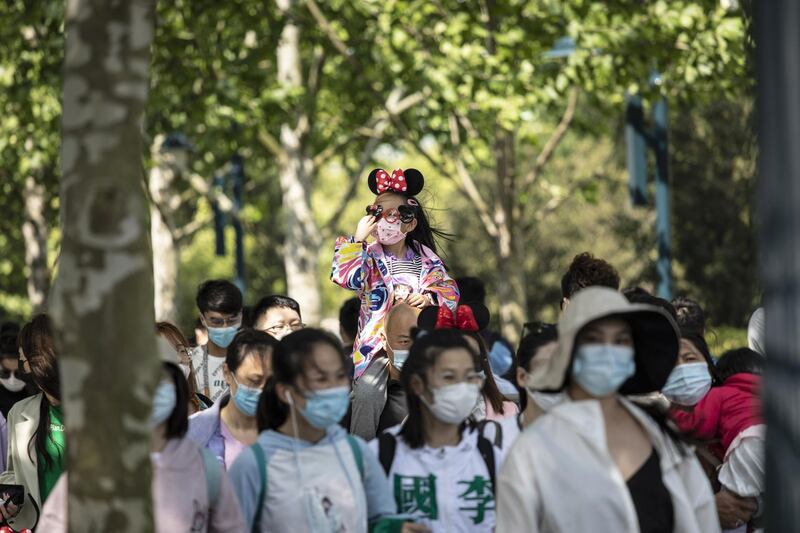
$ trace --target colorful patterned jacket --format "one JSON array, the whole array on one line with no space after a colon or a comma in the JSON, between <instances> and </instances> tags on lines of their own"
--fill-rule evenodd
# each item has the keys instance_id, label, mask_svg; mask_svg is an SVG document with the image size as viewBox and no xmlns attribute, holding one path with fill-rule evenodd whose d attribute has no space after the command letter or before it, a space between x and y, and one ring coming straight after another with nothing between
<instances>
[{"instance_id":1,"label":"colorful patterned jacket","mask_svg":"<svg viewBox=\"0 0 800 533\"><path fill-rule=\"evenodd\" d=\"M379 243L354 242L353 237L341 237L336 240L330 280L344 288L356 291L361 301L358 336L355 342L352 356L355 369L355 378L359 377L367 367L374 354L384 348L381 336L385 318L394 301L394 285L383 248ZM432 300L434 305L446 305L454 310L460 297L456 283L447 273L441 259L429 248L422 246L422 269L420 285L423 294L428 295Z\"/></svg>"}]
</instances>

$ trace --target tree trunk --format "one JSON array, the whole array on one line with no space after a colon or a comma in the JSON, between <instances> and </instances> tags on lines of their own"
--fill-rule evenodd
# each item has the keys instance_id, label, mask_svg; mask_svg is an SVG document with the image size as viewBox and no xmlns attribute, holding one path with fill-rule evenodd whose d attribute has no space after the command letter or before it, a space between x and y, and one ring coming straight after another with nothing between
<instances>
[{"instance_id":1,"label":"tree trunk","mask_svg":"<svg viewBox=\"0 0 800 533\"><path fill-rule=\"evenodd\" d=\"M800 469L800 331L797 318L800 300L797 290L798 272L800 268L800 213L797 208L800 203L800 152L795 148L800 140L800 109L796 96L797 79L800 75L800 56L797 49L797 23L800 18L800 3L793 0L779 0L774 2L754 2L756 57L758 88L758 125L759 147L761 272L765 294L766 320L766 369L764 377L764 415L768 426L765 457L766 469L766 531L777 532L800 531L800 481L797 474Z\"/></svg>"},{"instance_id":2,"label":"tree trunk","mask_svg":"<svg viewBox=\"0 0 800 533\"><path fill-rule=\"evenodd\" d=\"M154 388L160 375L154 335L152 258L148 240L148 208L142 188L141 131L144 106L147 98L150 49L153 34L154 0L108 2L101 0L72 0L67 3L65 32L67 36L63 93L61 207L62 250L51 306L59 333L62 400L65 408L69 473L69 531L94 532L148 532L153 530L150 490L149 419Z\"/></svg>"},{"instance_id":3,"label":"tree trunk","mask_svg":"<svg viewBox=\"0 0 800 533\"><path fill-rule=\"evenodd\" d=\"M284 257L288 294L300 302L304 320L312 325L320 321L321 309L319 270L319 256L320 246L319 229L316 223L311 206L311 177L314 171L312 162L305 152L303 140L303 128L307 126L307 121L298 110L291 118L295 125L288 121L281 126L280 140L285 157L281 162L280 174L286 230ZM289 93L303 89L303 81L301 71L300 40L300 29L294 18L297 6L296 0L278 0L277 4L285 20L277 52L278 80Z\"/></svg>"},{"instance_id":4,"label":"tree trunk","mask_svg":"<svg viewBox=\"0 0 800 533\"><path fill-rule=\"evenodd\" d=\"M48 227L45 212L46 200L44 186L37 182L33 176L29 176L25 183L25 219L22 227L22 231L25 241L25 263L28 271L27 290L34 314L40 312L46 308L46 300L50 285L50 272L48 262Z\"/></svg>"},{"instance_id":5,"label":"tree trunk","mask_svg":"<svg viewBox=\"0 0 800 533\"><path fill-rule=\"evenodd\" d=\"M495 223L498 229L498 236L496 240L498 263L497 293L500 300L500 311L501 333L514 345L518 342L522 327L526 320L527 314L524 249L520 241L519 222L515 209L516 201L516 167L514 147L515 137L512 132L504 130L497 126L497 130L494 148L497 203L495 209Z\"/></svg>"},{"instance_id":6,"label":"tree trunk","mask_svg":"<svg viewBox=\"0 0 800 533\"><path fill-rule=\"evenodd\" d=\"M149 174L149 187L151 202L150 214L151 226L151 237L153 253L155 316L157 320L163 320L175 323L178 317L177 306L180 253L174 232L175 226L173 215L175 171L164 160L160 153L160 146L163 138L158 135L152 149L154 165Z\"/></svg>"}]
</instances>

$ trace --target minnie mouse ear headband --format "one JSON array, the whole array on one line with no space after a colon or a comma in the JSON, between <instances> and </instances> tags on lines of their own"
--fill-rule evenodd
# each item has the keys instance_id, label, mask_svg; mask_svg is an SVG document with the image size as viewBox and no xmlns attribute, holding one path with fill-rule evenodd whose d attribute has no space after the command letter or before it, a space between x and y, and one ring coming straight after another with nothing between
<instances>
[{"instance_id":1,"label":"minnie mouse ear headband","mask_svg":"<svg viewBox=\"0 0 800 533\"><path fill-rule=\"evenodd\" d=\"M487 308L483 304L477 303L458 305L454 313L449 307L443 306L433 306L423 309L418 318L418 327L424 330L431 331L437 329L456 329L467 332L478 332L488 327L490 320L490 314Z\"/></svg>"},{"instance_id":2,"label":"minnie mouse ear headband","mask_svg":"<svg viewBox=\"0 0 800 533\"><path fill-rule=\"evenodd\" d=\"M422 191L424 184L424 178L422 174L419 170L412 168L407 169L395 169L390 175L385 169L375 169L371 171L368 177L368 185L371 191L377 195L389 192L400 194L407 197L414 197Z\"/></svg>"}]
</instances>

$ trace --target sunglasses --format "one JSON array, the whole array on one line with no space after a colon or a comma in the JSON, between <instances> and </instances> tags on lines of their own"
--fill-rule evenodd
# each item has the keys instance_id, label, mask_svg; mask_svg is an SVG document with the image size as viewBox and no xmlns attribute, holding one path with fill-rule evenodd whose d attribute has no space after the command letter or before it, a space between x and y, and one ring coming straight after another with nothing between
<instances>
[{"instance_id":1,"label":"sunglasses","mask_svg":"<svg viewBox=\"0 0 800 533\"><path fill-rule=\"evenodd\" d=\"M383 206L375 205L369 205L366 209L366 213L377 218L383 218L391 223L395 222L399 219L403 223L410 223L415 217L415 209L411 206L405 205L401 205L396 209L384 210Z\"/></svg>"}]
</instances>

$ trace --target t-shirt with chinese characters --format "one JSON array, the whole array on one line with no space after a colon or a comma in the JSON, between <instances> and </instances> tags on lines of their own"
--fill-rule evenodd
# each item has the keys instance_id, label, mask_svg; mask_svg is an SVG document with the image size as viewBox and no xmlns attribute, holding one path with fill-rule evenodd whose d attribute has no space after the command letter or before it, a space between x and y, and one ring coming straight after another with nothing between
<instances>
[{"instance_id":1,"label":"t-shirt with chinese characters","mask_svg":"<svg viewBox=\"0 0 800 533\"><path fill-rule=\"evenodd\" d=\"M218 357L208 354L206 346L199 346L190 350L190 356L192 360L192 365L195 371L195 376L199 392L207 396L214 403L224 392L228 390L228 386L224 379L223 366L225 361L225 357Z\"/></svg>"},{"instance_id":2,"label":"t-shirt with chinese characters","mask_svg":"<svg viewBox=\"0 0 800 533\"><path fill-rule=\"evenodd\" d=\"M433 533L457 532L488 533L494 530L496 520L495 509L495 498L489 471L477 447L478 431L464 430L459 445L436 448L424 447L412 449L397 435L400 425L386 431L394 434L397 442L389 478L397 507L396 512L414 516L417 523L427 526ZM499 474L502 450L495 448L495 472ZM376 456L379 452L379 438L368 443Z\"/></svg>"},{"instance_id":3,"label":"t-shirt with chinese characters","mask_svg":"<svg viewBox=\"0 0 800 533\"><path fill-rule=\"evenodd\" d=\"M49 430L45 442L44 451L48 458L50 466L46 466L48 462L42 454L37 452L38 477L39 483L41 502L44 503L64 470L66 454L65 445L65 430L63 422L63 411L61 406L52 406L48 407L49 417Z\"/></svg>"}]
</instances>

